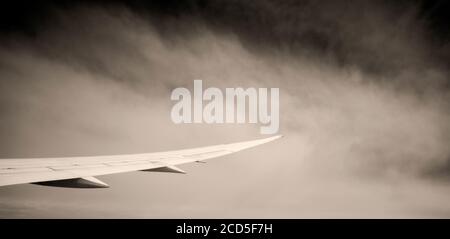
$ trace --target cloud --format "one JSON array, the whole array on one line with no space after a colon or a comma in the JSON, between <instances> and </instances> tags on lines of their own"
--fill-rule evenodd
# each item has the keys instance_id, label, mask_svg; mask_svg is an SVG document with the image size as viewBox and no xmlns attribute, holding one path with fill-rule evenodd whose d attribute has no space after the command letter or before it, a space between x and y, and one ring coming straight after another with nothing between
<instances>
[{"instance_id":1,"label":"cloud","mask_svg":"<svg viewBox=\"0 0 450 239\"><path fill-rule=\"evenodd\" d=\"M280 87L281 133L287 136L276 144L219 160L206 168L189 167L194 172L181 182L179 177L135 174L107 176L113 189L96 193L91 199L81 198L92 192L66 191L69 196L79 195L71 205L83 204L86 216L109 214L127 217L193 217L212 216L247 217L256 215L264 217L339 216L440 216L435 213L441 208L448 213L448 195L439 182L424 180L427 174L441 179L441 169L448 165L450 135L447 79L449 73L428 52L439 51L430 41L415 7L408 8L399 15L395 7L367 2L341 7L332 2L295 4L289 1L275 6L270 0L259 3L220 2L216 5L196 6L181 15L176 8L163 15L134 11L132 7L76 7L55 12L50 22L33 38L10 36L0 50L0 68L1 152L3 157L27 157L131 153L165 150L250 139L259 136L259 127L254 125L174 125L170 120L170 91L177 87L193 87L193 79L202 79L206 87ZM15 195L20 203L35 199L44 191L59 193L54 189L25 185L22 193L10 187L3 189L2 195ZM411 196L414 190L431 191L428 198L416 199ZM37 212L37 215L60 217L68 215ZM104 212L93 212L88 209L104 205ZM229 213L229 208L240 207L242 212ZM69 198L60 195L52 198L51 202ZM123 203L135 202L131 208L123 208ZM149 176L162 181L145 181ZM439 202L439 206L433 207L427 202ZM153 206L137 210L150 202ZM380 205L368 208L368 202ZM211 14L217 14L217 19L211 19ZM138 194L140 198L126 197Z\"/></svg>"}]
</instances>

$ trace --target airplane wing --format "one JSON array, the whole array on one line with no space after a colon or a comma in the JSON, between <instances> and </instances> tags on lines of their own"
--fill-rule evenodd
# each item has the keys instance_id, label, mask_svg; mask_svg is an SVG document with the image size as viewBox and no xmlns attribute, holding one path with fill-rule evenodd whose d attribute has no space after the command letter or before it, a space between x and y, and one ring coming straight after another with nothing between
<instances>
[{"instance_id":1,"label":"airplane wing","mask_svg":"<svg viewBox=\"0 0 450 239\"><path fill-rule=\"evenodd\" d=\"M185 173L184 171L176 167L176 165L193 162L201 162L204 160L218 157L233 153L249 148L264 144L282 137L282 135L262 139L229 144L224 144L205 147L164 152L137 154L100 156L78 157L46 158L6 159L0 159L0 186L13 185L17 184L32 183L50 186L81 188L98 188L109 187L107 184L93 177L96 176L135 171L149 171L164 172Z\"/></svg>"}]
</instances>

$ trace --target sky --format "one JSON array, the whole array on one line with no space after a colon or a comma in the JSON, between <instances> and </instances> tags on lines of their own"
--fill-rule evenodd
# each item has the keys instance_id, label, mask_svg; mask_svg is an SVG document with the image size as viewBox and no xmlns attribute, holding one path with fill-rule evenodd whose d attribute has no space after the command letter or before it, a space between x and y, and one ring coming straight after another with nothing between
<instances>
[{"instance_id":1,"label":"sky","mask_svg":"<svg viewBox=\"0 0 450 239\"><path fill-rule=\"evenodd\" d=\"M195 78L203 80L204 87L253 87L280 88L280 131L285 137L277 141L202 164L180 165L188 174L134 172L97 177L112 187L105 189L73 189L26 185L0 187L0 218L405 218L448 218L450 214L450 119L448 22L445 16L448 3L441 1L270 1L213 1L139 1L106 3L94 1L50 1L40 4L29 2L12 3L2 8L0 44L0 158L53 157L143 153L203 146L262 138L257 124L174 124L169 117L174 102L170 100L170 92L179 86L192 89Z\"/></svg>"}]
</instances>

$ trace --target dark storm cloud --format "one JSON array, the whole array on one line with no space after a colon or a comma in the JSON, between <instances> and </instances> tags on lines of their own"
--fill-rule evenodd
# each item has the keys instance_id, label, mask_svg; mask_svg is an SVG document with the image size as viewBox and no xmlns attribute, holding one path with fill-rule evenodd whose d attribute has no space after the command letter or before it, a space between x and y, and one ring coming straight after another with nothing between
<instances>
[{"instance_id":1,"label":"dark storm cloud","mask_svg":"<svg viewBox=\"0 0 450 239\"><path fill-rule=\"evenodd\" d=\"M161 181L149 181L141 174L115 175L108 178L117 189L92 193L68 191L67 195L54 196L53 201L70 202L73 207L84 201L79 217L96 212L94 208L130 217L205 216L276 216L280 217L321 216L437 216L436 211L449 212L448 191L441 183L422 181L424 174L443 179L448 172L450 129L447 54L443 34L435 34L429 14L433 7L422 7L422 2L346 1L139 1L123 3L67 2L48 4L32 13L23 11L28 18L15 23L18 28L5 28L0 49L0 67L1 153L3 157L30 157L130 153L166 150L254 138L259 128L249 125L174 125L168 117L171 105L169 94L174 87L192 87L193 79L203 79L206 85L220 87L281 87L281 133L286 134L282 142L257 151L246 152L236 158L250 160L214 164L206 171L198 170L183 179L183 187L179 187L180 177L161 176ZM15 209L23 205L56 207L35 198L43 191L58 193L52 189L24 185L3 189L0 200L5 214L13 214ZM15 196L22 199L10 205ZM141 195L137 198L127 198L137 193ZM152 188L149 193L141 188ZM48 211L35 213L49 215ZM239 212L227 209L240 208Z\"/></svg>"},{"instance_id":2,"label":"dark storm cloud","mask_svg":"<svg viewBox=\"0 0 450 239\"><path fill-rule=\"evenodd\" d=\"M107 10L116 7L125 7L145 17L159 32L170 40L179 35L197 35L195 28L202 24L215 31L233 32L242 40L245 46L258 52L274 48L287 54L302 55L321 61L331 61L339 66L356 65L369 72L381 74L398 73L408 67L419 72L425 68L438 66L442 69L448 69L448 47L442 44L430 45L431 42L438 39L445 43L448 30L443 10L449 7L444 1L350 1L338 2L330 0L318 1L302 1L294 0L274 1L270 0L254 1L193 0L191 1L113 1L109 4L93 1L80 2L64 1L49 1L45 4L30 3L29 8L20 6L12 13L20 16L4 22L10 23L26 31L37 33L54 20L49 13L56 10L75 8L81 6L100 6ZM436 62L429 55L441 54L447 61ZM5 16L11 16L6 12L11 10L5 7ZM73 20L77 16L69 16ZM415 53L409 49L416 49Z\"/></svg>"},{"instance_id":3,"label":"dark storm cloud","mask_svg":"<svg viewBox=\"0 0 450 239\"><path fill-rule=\"evenodd\" d=\"M230 31L237 35L248 49L259 52L267 50L269 54L274 50L294 55L302 55L320 61L329 61L339 66L356 65L367 72L386 75L399 74L403 70L414 70L419 73L425 68L438 66L442 69L448 69L448 61L436 62L430 55L441 54L443 48L448 58L448 50L443 46L430 46L430 41L435 40L433 36L443 32L429 30L442 23L434 23L432 17L437 8L442 9L443 2L430 3L426 4L419 1L346 1L342 2L330 1L299 1L295 0L277 1L266 0L260 1L214 1L177 1L159 2L152 4L146 4L139 2L129 5L133 9L141 9L145 13L149 13L155 27L163 34L169 34L192 33L192 25L186 22L200 22L217 31ZM440 20L445 23L445 18Z\"/></svg>"}]
</instances>

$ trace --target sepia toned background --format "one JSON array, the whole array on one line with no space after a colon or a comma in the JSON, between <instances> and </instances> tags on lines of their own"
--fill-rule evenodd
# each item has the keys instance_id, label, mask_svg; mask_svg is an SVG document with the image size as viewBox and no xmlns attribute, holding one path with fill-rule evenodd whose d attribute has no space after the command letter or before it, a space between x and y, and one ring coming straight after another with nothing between
<instances>
[{"instance_id":1,"label":"sepia toned background","mask_svg":"<svg viewBox=\"0 0 450 239\"><path fill-rule=\"evenodd\" d=\"M101 3L94 1L23 2L7 4L1 9L0 62L0 158L85 156L163 151L262 138L256 124L172 124L170 93L176 87L193 88L193 79L202 79L205 87L280 87L280 133L286 137L269 144L201 164L181 165L187 175L140 172L99 176L112 187L105 189L71 189L26 185L0 187L0 218L342 218L443 218L450 218L450 99L448 22L445 16L449 6L446 1L255 1L141 1Z\"/></svg>"}]
</instances>

